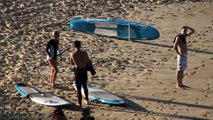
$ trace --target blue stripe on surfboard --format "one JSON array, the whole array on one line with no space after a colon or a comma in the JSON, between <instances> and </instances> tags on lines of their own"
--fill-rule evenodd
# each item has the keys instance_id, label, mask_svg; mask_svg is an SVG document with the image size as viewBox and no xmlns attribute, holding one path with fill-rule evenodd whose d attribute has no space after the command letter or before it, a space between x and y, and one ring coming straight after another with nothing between
<instances>
[{"instance_id":1,"label":"blue stripe on surfboard","mask_svg":"<svg viewBox=\"0 0 213 120\"><path fill-rule=\"evenodd\" d=\"M102 102L102 103L111 104L118 105L125 104L125 102L124 101L114 100L108 100L101 98L89 95L89 99Z\"/></svg>"},{"instance_id":2,"label":"blue stripe on surfboard","mask_svg":"<svg viewBox=\"0 0 213 120\"><path fill-rule=\"evenodd\" d=\"M19 86L28 86L25 84L19 83L15 85L16 90L23 96L25 97L29 94L27 94L19 88L21 87Z\"/></svg>"}]
</instances>

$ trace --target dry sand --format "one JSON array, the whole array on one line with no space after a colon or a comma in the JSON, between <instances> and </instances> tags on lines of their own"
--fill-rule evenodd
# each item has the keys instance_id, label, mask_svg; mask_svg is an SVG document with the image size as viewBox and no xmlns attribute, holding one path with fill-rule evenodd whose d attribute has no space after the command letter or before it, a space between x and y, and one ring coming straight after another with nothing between
<instances>
[{"instance_id":1,"label":"dry sand","mask_svg":"<svg viewBox=\"0 0 213 120\"><path fill-rule=\"evenodd\" d=\"M49 34L55 29L61 31L61 49L65 49L72 46L73 40L80 40L83 42L84 50L87 50L93 61L97 72L97 76L89 82L99 87L112 92L120 96L127 102L127 106L109 106L105 104L97 103L92 103L91 107L92 115L98 120L183 120L206 119L213 119L213 42L213 3L209 0L202 0L206 2L191 2L197 0L119 0L110 1L98 0L78 0L71 2L67 0L62 1L40 0L18 0L14 1L10 0L5 1L1 0L0 3L0 91L0 119L3 120L11 119L16 120L28 119L45 120L50 119L54 108L35 103L26 98L22 98L19 93L15 90L15 84L19 82L27 82L32 85L66 98L73 102L77 103L76 93L70 83L73 76L68 62L70 50L63 54L63 60L59 65L60 72L57 79L57 88L52 88L48 83L50 69L47 64L32 71L31 70L42 63L46 62L45 45L50 38ZM134 21L152 25L160 31L161 36L158 40L152 41L133 42L120 40L112 38L94 36L72 31L69 28L69 20L77 17L86 18L97 18L118 19ZM172 48L174 36L179 33L181 25L187 25L193 27L197 32L188 39L189 47L189 56L187 72L184 83L192 88L185 90L175 90L176 54ZM64 109L65 114L69 120L73 119L78 120L81 116L81 112L78 107L74 106Z\"/></svg>"}]
</instances>

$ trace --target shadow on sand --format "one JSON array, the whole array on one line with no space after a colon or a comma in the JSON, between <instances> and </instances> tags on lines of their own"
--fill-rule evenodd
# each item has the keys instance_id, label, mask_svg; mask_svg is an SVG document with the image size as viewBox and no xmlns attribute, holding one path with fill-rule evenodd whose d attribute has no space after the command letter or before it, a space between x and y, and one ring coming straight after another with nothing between
<instances>
[{"instance_id":1,"label":"shadow on sand","mask_svg":"<svg viewBox=\"0 0 213 120\"><path fill-rule=\"evenodd\" d=\"M190 88L187 90L192 90L193 91L205 93L209 94L213 94L213 90L207 90L195 88Z\"/></svg>"},{"instance_id":2,"label":"shadow on sand","mask_svg":"<svg viewBox=\"0 0 213 120\"><path fill-rule=\"evenodd\" d=\"M134 102L129 99L120 96L126 103L125 105L121 106L113 106L100 103L92 103L90 107L95 107L93 108L97 107L101 109L113 111L130 113L135 113L147 115L154 116L164 117L173 118L183 119L198 120L207 120L209 119L196 117L190 116L180 115L174 114L162 113L158 112L150 111ZM170 101L158 100L160 99L145 98L141 97L142 100L146 100L158 102L171 103ZM178 104L191 106L192 105L192 107L197 105L183 103L174 102L174 104ZM213 109L210 107L204 106L200 106L205 108L209 108ZM135 98L134 96L131 98ZM110 106L112 107L109 107Z\"/></svg>"},{"instance_id":3,"label":"shadow on sand","mask_svg":"<svg viewBox=\"0 0 213 120\"><path fill-rule=\"evenodd\" d=\"M68 105L57 107L65 110L76 111L81 112L82 110L82 108L81 107L76 105L77 104L72 103L74 104Z\"/></svg>"},{"instance_id":4,"label":"shadow on sand","mask_svg":"<svg viewBox=\"0 0 213 120\"><path fill-rule=\"evenodd\" d=\"M169 45L158 44L144 41L133 41L136 43L143 43L143 44L155 46L169 48L173 48L173 46ZM197 53L208 54L212 55L213 53L213 52L209 51L200 50L192 49L189 48L188 51L196 52Z\"/></svg>"},{"instance_id":5,"label":"shadow on sand","mask_svg":"<svg viewBox=\"0 0 213 120\"><path fill-rule=\"evenodd\" d=\"M136 96L131 96L130 98L141 100L150 101L159 103L170 104L180 105L190 107L200 108L204 109L208 109L213 110L213 106L200 105L196 104L186 103L181 102L177 102L169 100L164 100L153 98L148 98Z\"/></svg>"},{"instance_id":6,"label":"shadow on sand","mask_svg":"<svg viewBox=\"0 0 213 120\"><path fill-rule=\"evenodd\" d=\"M213 107L212 106L200 105L187 103L177 102L169 100L164 100L152 98L148 98L136 96L131 96L130 98L141 100L150 101L159 103L170 104L181 105L189 107L194 107L198 108L207 109L213 110ZM200 118L191 116L187 116L172 114L160 113L158 112L148 111L148 113L146 114L151 115L160 116L164 117L177 118L187 119L198 120L209 120L211 119L204 118Z\"/></svg>"}]
</instances>

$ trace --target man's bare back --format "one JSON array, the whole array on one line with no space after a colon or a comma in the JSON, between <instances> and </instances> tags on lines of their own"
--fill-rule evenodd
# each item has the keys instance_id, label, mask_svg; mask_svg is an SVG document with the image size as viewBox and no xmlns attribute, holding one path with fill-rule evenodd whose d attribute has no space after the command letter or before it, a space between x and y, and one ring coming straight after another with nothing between
<instances>
[{"instance_id":1,"label":"man's bare back","mask_svg":"<svg viewBox=\"0 0 213 120\"><path fill-rule=\"evenodd\" d=\"M73 53L71 53L71 61L72 65L74 65L78 68L85 68L86 66L87 61L88 63L88 56L87 52L83 51L79 49L75 49L77 50Z\"/></svg>"},{"instance_id":2,"label":"man's bare back","mask_svg":"<svg viewBox=\"0 0 213 120\"><path fill-rule=\"evenodd\" d=\"M88 69L87 71L86 64L88 63L89 59L87 52L81 50L81 42L77 40L74 43L75 50L74 52L70 54L70 58L71 64L75 66L74 72L75 78L75 82L77 90L78 101L80 106L82 106L82 94L81 92L83 86L85 98L85 102L88 106L88 93L87 82L88 78L87 73Z\"/></svg>"}]
</instances>

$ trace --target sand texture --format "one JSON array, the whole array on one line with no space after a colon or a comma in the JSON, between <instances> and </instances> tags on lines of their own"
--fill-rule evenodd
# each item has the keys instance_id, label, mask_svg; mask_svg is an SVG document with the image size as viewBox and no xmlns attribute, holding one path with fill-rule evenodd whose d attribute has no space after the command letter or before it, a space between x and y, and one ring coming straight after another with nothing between
<instances>
[{"instance_id":1,"label":"sand texture","mask_svg":"<svg viewBox=\"0 0 213 120\"><path fill-rule=\"evenodd\" d=\"M69 0L1 0L0 3L0 120L50 120L53 112L54 108L35 103L28 99L23 97L15 90L15 84L21 82L26 83L53 93L77 104L77 99L76 92L71 84L73 77L73 73L69 61L69 55L73 48L73 41L78 40L82 41L83 49L87 51L94 64L97 74L93 79L90 77L89 82L96 86L116 94L126 101L127 106L111 106L99 103L90 103L91 115L98 120L209 120L213 119L213 32L213 4L212 0ZM135 42L120 40L113 38L90 35L70 30L68 21L74 18L89 18L116 19L133 21L151 25L159 30L161 35L159 39L152 41L139 41ZM172 47L174 38L180 31L181 26L186 25L193 27L196 31L193 35L188 38L188 67L185 74L184 83L192 88L184 90L175 89L176 58L176 53ZM47 42L50 38L50 33L54 30L59 30L61 34L60 42L60 46L62 50L72 47L63 54L63 59L59 64L59 73L56 82L56 88L52 88L49 84L50 68L46 61L45 47ZM81 117L81 111L78 106L74 105L62 109L69 120L79 120Z\"/></svg>"}]
</instances>

